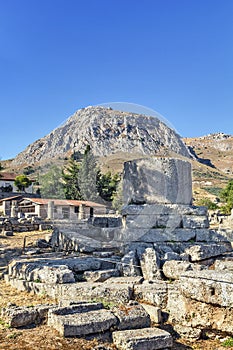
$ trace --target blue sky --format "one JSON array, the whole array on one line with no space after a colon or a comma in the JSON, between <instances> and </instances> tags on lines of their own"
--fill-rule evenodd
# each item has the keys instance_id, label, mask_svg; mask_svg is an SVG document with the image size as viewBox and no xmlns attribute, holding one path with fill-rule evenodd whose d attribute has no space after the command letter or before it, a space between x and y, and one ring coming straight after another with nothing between
<instances>
[{"instance_id":1,"label":"blue sky","mask_svg":"<svg viewBox=\"0 0 233 350\"><path fill-rule=\"evenodd\" d=\"M233 134L232 114L233 110L233 0L227 0L14 0L8 1L0 0L0 158L6 159L14 156L35 140L47 134L77 110L86 106L112 101L122 101L144 105L159 112L171 123L182 136L199 136L214 132L222 132Z\"/></svg>"}]
</instances>

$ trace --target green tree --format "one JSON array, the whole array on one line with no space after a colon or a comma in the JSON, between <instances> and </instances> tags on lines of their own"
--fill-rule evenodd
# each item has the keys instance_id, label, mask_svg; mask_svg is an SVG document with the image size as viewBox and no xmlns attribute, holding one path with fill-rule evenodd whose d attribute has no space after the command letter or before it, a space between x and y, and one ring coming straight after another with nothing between
<instances>
[{"instance_id":1,"label":"green tree","mask_svg":"<svg viewBox=\"0 0 233 350\"><path fill-rule=\"evenodd\" d=\"M233 180L230 180L227 185L220 193L220 197L223 202L225 202L225 204L222 208L222 211L227 214L230 214L231 210L233 207Z\"/></svg>"},{"instance_id":2,"label":"green tree","mask_svg":"<svg viewBox=\"0 0 233 350\"><path fill-rule=\"evenodd\" d=\"M99 171L98 170L97 177L97 189L100 196L102 198L106 201L112 201L113 197L113 195L116 191L117 190L117 186L120 180L120 177L118 173L113 175L112 175L110 171L105 174L103 174Z\"/></svg>"},{"instance_id":3,"label":"green tree","mask_svg":"<svg viewBox=\"0 0 233 350\"><path fill-rule=\"evenodd\" d=\"M20 175L16 176L14 183L18 190L18 191L22 191L26 192L26 188L28 188L32 183L32 181L25 175Z\"/></svg>"},{"instance_id":4,"label":"green tree","mask_svg":"<svg viewBox=\"0 0 233 350\"><path fill-rule=\"evenodd\" d=\"M97 173L98 171L96 161L94 156L90 148L90 146L87 146L82 162L81 162L79 170L78 183L80 190L81 198L84 200L96 201L98 199L97 186Z\"/></svg>"},{"instance_id":5,"label":"green tree","mask_svg":"<svg viewBox=\"0 0 233 350\"><path fill-rule=\"evenodd\" d=\"M40 192L42 197L45 198L60 199L64 199L65 197L64 186L62 178L62 171L59 166L53 165L48 172L44 175L40 176L39 182L40 184Z\"/></svg>"},{"instance_id":6,"label":"green tree","mask_svg":"<svg viewBox=\"0 0 233 350\"><path fill-rule=\"evenodd\" d=\"M118 183L115 191L112 196L112 206L115 210L120 212L122 208L123 202L123 183L122 178Z\"/></svg>"},{"instance_id":7,"label":"green tree","mask_svg":"<svg viewBox=\"0 0 233 350\"><path fill-rule=\"evenodd\" d=\"M72 157L69 161L68 166L63 170L63 174L62 176L64 183L64 191L66 199L82 199L79 186L79 174L80 164Z\"/></svg>"}]
</instances>

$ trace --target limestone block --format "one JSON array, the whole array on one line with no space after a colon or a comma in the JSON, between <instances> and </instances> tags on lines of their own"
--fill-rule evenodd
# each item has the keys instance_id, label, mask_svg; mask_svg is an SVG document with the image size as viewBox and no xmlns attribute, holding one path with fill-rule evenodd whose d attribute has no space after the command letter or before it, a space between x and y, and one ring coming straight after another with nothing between
<instances>
[{"instance_id":1,"label":"limestone block","mask_svg":"<svg viewBox=\"0 0 233 350\"><path fill-rule=\"evenodd\" d=\"M131 204L123 206L122 211L122 215L125 216L136 216L140 215L141 216L146 215L144 216L163 215L178 215L176 214L184 215L207 216L208 212L207 207L199 206L188 205L178 204L170 204L162 203L164 204L157 203L155 204Z\"/></svg>"},{"instance_id":2,"label":"limestone block","mask_svg":"<svg viewBox=\"0 0 233 350\"><path fill-rule=\"evenodd\" d=\"M162 323L162 313L160 308L155 306L144 303L140 303L140 304L146 311L149 314L151 321L158 324Z\"/></svg>"},{"instance_id":3,"label":"limestone block","mask_svg":"<svg viewBox=\"0 0 233 350\"><path fill-rule=\"evenodd\" d=\"M202 260L221 255L222 254L227 252L232 251L232 249L231 245L223 245L217 244L211 243L213 244L202 244L194 245L186 249L185 248L185 253L190 255L191 261L198 261Z\"/></svg>"},{"instance_id":4,"label":"limestone block","mask_svg":"<svg viewBox=\"0 0 233 350\"><path fill-rule=\"evenodd\" d=\"M137 239L138 241L143 242L153 243L164 242L187 242L191 240L195 240L196 234L195 230L187 229L176 228L172 229L167 228L163 229L160 229L156 228L158 229L141 230L137 230L134 235Z\"/></svg>"},{"instance_id":5,"label":"limestone block","mask_svg":"<svg viewBox=\"0 0 233 350\"><path fill-rule=\"evenodd\" d=\"M83 275L84 279L89 282L103 282L112 277L118 277L119 275L119 271L115 269L111 269L109 270L105 270L89 271L85 271Z\"/></svg>"},{"instance_id":6,"label":"limestone block","mask_svg":"<svg viewBox=\"0 0 233 350\"><path fill-rule=\"evenodd\" d=\"M93 283L87 282L67 284L60 284L57 290L57 300L71 300L74 302L85 300L97 300L101 301L104 300L108 302L126 303L132 298L133 288L133 284L118 284L108 283L108 279L105 283L96 283L98 282Z\"/></svg>"},{"instance_id":7,"label":"limestone block","mask_svg":"<svg viewBox=\"0 0 233 350\"><path fill-rule=\"evenodd\" d=\"M135 285L134 288L134 295L135 299L141 302L142 301L153 305L158 307L162 309L165 309L167 301L167 286L166 282L159 280L157 281L152 282L154 283L144 283L140 285Z\"/></svg>"},{"instance_id":8,"label":"limestone block","mask_svg":"<svg viewBox=\"0 0 233 350\"><path fill-rule=\"evenodd\" d=\"M30 325L35 323L37 324L42 322L46 317L48 313L49 309L53 309L55 307L52 305L38 305L34 307L20 307L16 306L16 307L3 308L1 312L1 317L8 323L10 327L12 327L16 328Z\"/></svg>"},{"instance_id":9,"label":"limestone block","mask_svg":"<svg viewBox=\"0 0 233 350\"><path fill-rule=\"evenodd\" d=\"M193 229L198 228L208 228L209 226L209 222L208 217L204 216L200 216L188 215L187 216L183 216L182 220L183 224L183 228Z\"/></svg>"},{"instance_id":10,"label":"limestone block","mask_svg":"<svg viewBox=\"0 0 233 350\"><path fill-rule=\"evenodd\" d=\"M140 304L134 302L134 303L130 302L130 303L121 307L115 307L111 310L117 318L119 323L118 322L117 329L119 330L134 329L141 328L150 327L151 323L149 314L146 311Z\"/></svg>"},{"instance_id":11,"label":"limestone block","mask_svg":"<svg viewBox=\"0 0 233 350\"><path fill-rule=\"evenodd\" d=\"M190 163L179 159L169 158L151 158L149 159L139 159L124 163L123 186L123 195L124 193L123 201L126 205L130 203L140 204L149 203L165 203L190 204L192 200L192 190L191 167Z\"/></svg>"},{"instance_id":12,"label":"limestone block","mask_svg":"<svg viewBox=\"0 0 233 350\"><path fill-rule=\"evenodd\" d=\"M198 328L190 327L192 326L187 326L179 324L175 324L173 328L179 335L181 337L185 339L187 339L191 341L197 340L201 338L202 330L203 329Z\"/></svg>"},{"instance_id":13,"label":"limestone block","mask_svg":"<svg viewBox=\"0 0 233 350\"><path fill-rule=\"evenodd\" d=\"M205 328L216 330L233 334L233 317L232 308L225 307L216 305L208 304L202 301L197 301L184 296L180 290L180 286L183 282L176 281L173 283L168 285L168 296L167 309L169 313L169 321L174 325L178 326L177 330L181 332L183 326L187 336L189 335L190 327L194 330L207 329ZM181 333L182 337L186 335Z\"/></svg>"},{"instance_id":14,"label":"limestone block","mask_svg":"<svg viewBox=\"0 0 233 350\"><path fill-rule=\"evenodd\" d=\"M117 318L113 314L113 313L107 310L101 309L97 311L82 312L80 313L75 313L64 315L56 315L56 320L53 325L53 326L62 336L67 337L75 337L82 336L82 337L87 335L92 334L103 332L109 329L117 324Z\"/></svg>"},{"instance_id":15,"label":"limestone block","mask_svg":"<svg viewBox=\"0 0 233 350\"><path fill-rule=\"evenodd\" d=\"M233 273L233 257L232 260L215 260L215 262L214 266L216 271L224 271L222 270L226 271L231 272Z\"/></svg>"},{"instance_id":16,"label":"limestone block","mask_svg":"<svg viewBox=\"0 0 233 350\"><path fill-rule=\"evenodd\" d=\"M167 332L163 330L156 328L146 328L138 330L131 330L119 331L113 332L113 341L116 346L118 350L151 350L166 349L171 348L173 344L173 340L171 335Z\"/></svg>"},{"instance_id":17,"label":"limestone block","mask_svg":"<svg viewBox=\"0 0 233 350\"><path fill-rule=\"evenodd\" d=\"M124 256L121 260L121 269L123 276L132 277L137 276L141 276L141 270L140 268L138 259L135 250L131 250L126 254Z\"/></svg>"},{"instance_id":18,"label":"limestone block","mask_svg":"<svg viewBox=\"0 0 233 350\"><path fill-rule=\"evenodd\" d=\"M168 278L175 279L179 279L182 273L186 272L187 271L193 270L192 265L192 264L187 262L171 260L172 261L166 261L163 266L163 271L164 275Z\"/></svg>"},{"instance_id":19,"label":"limestone block","mask_svg":"<svg viewBox=\"0 0 233 350\"><path fill-rule=\"evenodd\" d=\"M186 297L210 304L223 306L226 307L233 307L233 274L230 272L207 270L203 271L188 271L183 273L180 277L180 289L183 295Z\"/></svg>"},{"instance_id":20,"label":"limestone block","mask_svg":"<svg viewBox=\"0 0 233 350\"><path fill-rule=\"evenodd\" d=\"M196 234L196 241L199 242L220 242L229 242L228 238L218 232L214 230L208 229L197 229L195 230Z\"/></svg>"},{"instance_id":21,"label":"limestone block","mask_svg":"<svg viewBox=\"0 0 233 350\"><path fill-rule=\"evenodd\" d=\"M142 272L144 279L147 280L151 281L152 280L156 280L161 277L160 265L160 261L159 254L152 248L145 248L147 249L142 249L140 253L138 248L137 253L138 254Z\"/></svg>"}]
</instances>

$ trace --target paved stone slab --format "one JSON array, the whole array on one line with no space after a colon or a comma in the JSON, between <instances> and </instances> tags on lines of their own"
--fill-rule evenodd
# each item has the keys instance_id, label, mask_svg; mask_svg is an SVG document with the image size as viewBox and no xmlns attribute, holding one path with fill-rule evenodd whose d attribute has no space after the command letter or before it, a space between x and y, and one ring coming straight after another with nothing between
<instances>
[{"instance_id":1,"label":"paved stone slab","mask_svg":"<svg viewBox=\"0 0 233 350\"><path fill-rule=\"evenodd\" d=\"M173 341L172 336L167 332L163 330L156 328L145 328L138 330L130 330L113 332L113 341L119 350L149 350L168 349L172 347Z\"/></svg>"}]
</instances>

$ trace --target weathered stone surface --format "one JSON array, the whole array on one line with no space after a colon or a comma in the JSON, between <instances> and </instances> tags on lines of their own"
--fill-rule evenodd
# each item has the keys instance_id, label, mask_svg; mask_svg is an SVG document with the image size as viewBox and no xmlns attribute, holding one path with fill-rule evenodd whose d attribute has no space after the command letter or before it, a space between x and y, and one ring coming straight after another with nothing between
<instances>
[{"instance_id":1,"label":"weathered stone surface","mask_svg":"<svg viewBox=\"0 0 233 350\"><path fill-rule=\"evenodd\" d=\"M43 265L43 264L24 261L13 261L9 266L9 275L13 277L22 278L28 281L32 281L52 283L71 283L75 282L74 273L65 265L51 265L53 266Z\"/></svg>"},{"instance_id":2,"label":"weathered stone surface","mask_svg":"<svg viewBox=\"0 0 233 350\"><path fill-rule=\"evenodd\" d=\"M17 327L27 326L35 323L38 324L45 320L47 317L48 311L53 309L55 307L52 305L38 305L34 307L15 307L3 308L1 312L1 317L8 323L10 327L19 328Z\"/></svg>"},{"instance_id":3,"label":"weathered stone surface","mask_svg":"<svg viewBox=\"0 0 233 350\"><path fill-rule=\"evenodd\" d=\"M125 204L134 203L139 204L150 203L166 203L191 204L192 198L191 166L189 162L178 159L170 158L152 158L148 159L140 159L124 163L123 188L123 192L124 196L123 201Z\"/></svg>"},{"instance_id":4,"label":"weathered stone surface","mask_svg":"<svg viewBox=\"0 0 233 350\"><path fill-rule=\"evenodd\" d=\"M82 300L97 300L101 301L103 300L111 302L123 303L127 303L132 297L133 289L133 285L127 284L116 284L108 283L108 279L105 283L93 283L87 282L68 284L59 285L57 289L57 300L71 300L75 302Z\"/></svg>"},{"instance_id":5,"label":"weathered stone surface","mask_svg":"<svg viewBox=\"0 0 233 350\"><path fill-rule=\"evenodd\" d=\"M143 248L141 251L137 250L137 254L138 254L141 267L143 276L145 280L156 280L161 277L160 265L160 261L159 254L152 248L147 248L144 250Z\"/></svg>"},{"instance_id":6,"label":"weathered stone surface","mask_svg":"<svg viewBox=\"0 0 233 350\"><path fill-rule=\"evenodd\" d=\"M227 271L233 273L233 257L232 260L216 260L214 266L216 271L224 271L222 270Z\"/></svg>"},{"instance_id":7,"label":"weathered stone surface","mask_svg":"<svg viewBox=\"0 0 233 350\"><path fill-rule=\"evenodd\" d=\"M166 261L163 266L163 270L162 268L164 275L168 278L175 279L179 279L182 273L186 272L187 271L193 270L192 264L187 262L171 260L172 261Z\"/></svg>"},{"instance_id":8,"label":"weathered stone surface","mask_svg":"<svg viewBox=\"0 0 233 350\"><path fill-rule=\"evenodd\" d=\"M209 304L218 305L226 307L233 307L233 273L220 271L209 270L206 270L197 272L192 271L188 271L182 274L180 278L180 289L185 297L193 299Z\"/></svg>"},{"instance_id":9,"label":"weathered stone surface","mask_svg":"<svg viewBox=\"0 0 233 350\"><path fill-rule=\"evenodd\" d=\"M117 318L113 314L113 313L107 310L101 309L96 311L80 312L70 314L56 315L53 316L53 323L50 319L50 326L53 326L62 336L67 337L80 336L84 336L89 334L93 334L101 332L108 330L113 326L117 324Z\"/></svg>"},{"instance_id":10,"label":"weathered stone surface","mask_svg":"<svg viewBox=\"0 0 233 350\"><path fill-rule=\"evenodd\" d=\"M109 269L111 270L104 270L90 271L86 271L84 272L83 277L86 281L91 282L103 282L112 277L118 277L119 275L119 271L114 269Z\"/></svg>"},{"instance_id":11,"label":"weathered stone surface","mask_svg":"<svg viewBox=\"0 0 233 350\"><path fill-rule=\"evenodd\" d=\"M119 350L151 350L166 349L171 348L173 344L173 340L171 335L167 332L163 330L156 328L145 328L140 330L133 330L119 331L113 332L113 341Z\"/></svg>"},{"instance_id":12,"label":"weathered stone surface","mask_svg":"<svg viewBox=\"0 0 233 350\"><path fill-rule=\"evenodd\" d=\"M174 228L175 229L169 228L160 229L156 228L158 229L141 230L141 231L138 229L136 234L134 234L138 236L137 240L141 242L155 243L164 242L187 242L196 238L196 234L195 230L188 229Z\"/></svg>"},{"instance_id":13,"label":"weathered stone surface","mask_svg":"<svg viewBox=\"0 0 233 350\"><path fill-rule=\"evenodd\" d=\"M139 261L137 257L136 252L135 250L131 250L126 254L124 256L121 260L121 271L123 275L128 277L141 276L141 270L139 265Z\"/></svg>"},{"instance_id":14,"label":"weathered stone surface","mask_svg":"<svg viewBox=\"0 0 233 350\"><path fill-rule=\"evenodd\" d=\"M142 283L144 279L142 276L135 276L137 277L131 276L125 277L113 277L107 280L106 283L111 284L111 283L118 284L122 284L137 285Z\"/></svg>"},{"instance_id":15,"label":"weathered stone surface","mask_svg":"<svg viewBox=\"0 0 233 350\"><path fill-rule=\"evenodd\" d=\"M186 215L188 216L183 216L182 220L183 224L183 228L193 229L202 228L208 228L209 226L209 221L207 216L202 216Z\"/></svg>"},{"instance_id":16,"label":"weathered stone surface","mask_svg":"<svg viewBox=\"0 0 233 350\"><path fill-rule=\"evenodd\" d=\"M136 204L132 204L123 206L122 211L122 215L125 216L133 215L134 216L141 216L146 215L144 216L163 215L179 215L177 214L184 215L207 216L208 212L207 208L208 207L177 204L167 204L165 203L161 204L158 203L154 204L140 204L142 205Z\"/></svg>"},{"instance_id":17,"label":"weathered stone surface","mask_svg":"<svg viewBox=\"0 0 233 350\"><path fill-rule=\"evenodd\" d=\"M166 282L159 280L153 283L144 283L140 285L135 285L134 288L134 295L135 299L141 302L145 302L161 308L163 309L166 307L167 297L167 286Z\"/></svg>"},{"instance_id":18,"label":"weathered stone surface","mask_svg":"<svg viewBox=\"0 0 233 350\"><path fill-rule=\"evenodd\" d=\"M151 323L149 314L146 311L139 303L130 303L121 307L116 307L111 310L117 318L119 322L117 326L117 330L133 329L149 327Z\"/></svg>"},{"instance_id":19,"label":"weathered stone surface","mask_svg":"<svg viewBox=\"0 0 233 350\"><path fill-rule=\"evenodd\" d=\"M190 255L191 261L198 261L206 259L213 257L218 256L226 252L232 251L232 247L230 245L210 244L200 244L198 245L194 245L189 248L185 249L185 253Z\"/></svg>"},{"instance_id":20,"label":"weathered stone surface","mask_svg":"<svg viewBox=\"0 0 233 350\"><path fill-rule=\"evenodd\" d=\"M214 242L229 242L229 240L225 236L214 230L206 229L197 229L195 230L196 234L196 241L199 242L209 242L207 243Z\"/></svg>"},{"instance_id":21,"label":"weathered stone surface","mask_svg":"<svg viewBox=\"0 0 233 350\"><path fill-rule=\"evenodd\" d=\"M175 324L173 328L179 335L181 337L185 339L191 340L193 340L191 341L200 339L202 332L203 331L199 328L194 328L194 327L177 324Z\"/></svg>"},{"instance_id":22,"label":"weathered stone surface","mask_svg":"<svg viewBox=\"0 0 233 350\"><path fill-rule=\"evenodd\" d=\"M152 322L159 324L161 323L163 319L162 318L162 313L160 308L155 306L144 303L140 303L140 304L146 311L149 315Z\"/></svg>"},{"instance_id":23,"label":"weathered stone surface","mask_svg":"<svg viewBox=\"0 0 233 350\"><path fill-rule=\"evenodd\" d=\"M229 308L210 304L185 297L180 290L180 282L177 281L173 283L168 285L168 297L167 310L169 310L169 322L175 324L180 329L187 327L191 327L195 331L196 328L199 333L199 329L205 330L206 328L226 332L233 335L233 308Z\"/></svg>"}]
</instances>

